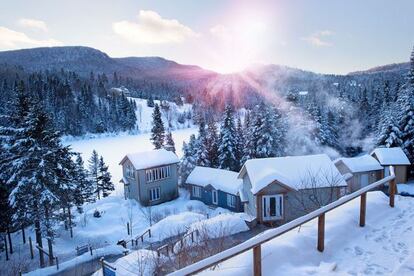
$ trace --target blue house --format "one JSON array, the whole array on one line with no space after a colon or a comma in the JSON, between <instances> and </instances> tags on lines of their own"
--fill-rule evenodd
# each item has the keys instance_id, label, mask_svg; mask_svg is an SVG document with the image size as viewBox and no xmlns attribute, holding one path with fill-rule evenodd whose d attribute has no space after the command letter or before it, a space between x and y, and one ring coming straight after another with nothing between
<instances>
[{"instance_id":1,"label":"blue house","mask_svg":"<svg viewBox=\"0 0 414 276\"><path fill-rule=\"evenodd\" d=\"M210 206L225 208L235 212L243 212L243 204L240 198L240 190L242 187L242 180L237 178L238 173L226 170L204 167L196 166L186 180L186 186L190 189L191 199L199 200Z\"/></svg>"}]
</instances>

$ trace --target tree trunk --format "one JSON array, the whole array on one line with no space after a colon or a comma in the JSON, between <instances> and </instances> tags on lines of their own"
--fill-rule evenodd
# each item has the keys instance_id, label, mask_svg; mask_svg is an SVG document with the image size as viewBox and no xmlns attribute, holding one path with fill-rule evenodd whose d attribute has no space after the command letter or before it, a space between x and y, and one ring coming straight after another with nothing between
<instances>
[{"instance_id":1,"label":"tree trunk","mask_svg":"<svg viewBox=\"0 0 414 276\"><path fill-rule=\"evenodd\" d=\"M22 231L22 236L23 242L25 245L26 242L25 229L23 225L21 229Z\"/></svg>"},{"instance_id":2,"label":"tree trunk","mask_svg":"<svg viewBox=\"0 0 414 276\"><path fill-rule=\"evenodd\" d=\"M68 227L66 217L66 209L67 208L63 207L63 215L65 218L64 222L65 230L68 230Z\"/></svg>"},{"instance_id":3,"label":"tree trunk","mask_svg":"<svg viewBox=\"0 0 414 276\"><path fill-rule=\"evenodd\" d=\"M68 217L69 223L70 237L73 238L73 233L72 222L71 213L71 209L69 205L68 210Z\"/></svg>"},{"instance_id":4,"label":"tree trunk","mask_svg":"<svg viewBox=\"0 0 414 276\"><path fill-rule=\"evenodd\" d=\"M51 267L54 263L54 259L53 250L52 242L51 238L48 238L47 243L48 241L48 245L49 259L49 264Z\"/></svg>"},{"instance_id":5,"label":"tree trunk","mask_svg":"<svg viewBox=\"0 0 414 276\"><path fill-rule=\"evenodd\" d=\"M43 248L42 239L42 237L40 229L40 223L37 219L35 222L35 230L36 244L41 248ZM39 254L40 266L43 267L44 267L44 255L42 250L39 250Z\"/></svg>"},{"instance_id":6,"label":"tree trunk","mask_svg":"<svg viewBox=\"0 0 414 276\"><path fill-rule=\"evenodd\" d=\"M11 236L9 229L8 227L7 232L7 233L9 244L9 250L10 254L13 254L13 248Z\"/></svg>"}]
</instances>

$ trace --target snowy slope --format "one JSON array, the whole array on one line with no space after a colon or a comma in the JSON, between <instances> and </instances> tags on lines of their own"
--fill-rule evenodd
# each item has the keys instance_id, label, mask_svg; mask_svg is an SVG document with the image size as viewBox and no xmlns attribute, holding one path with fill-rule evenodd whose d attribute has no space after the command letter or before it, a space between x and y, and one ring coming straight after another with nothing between
<instances>
[{"instance_id":1,"label":"snowy slope","mask_svg":"<svg viewBox=\"0 0 414 276\"><path fill-rule=\"evenodd\" d=\"M365 228L358 227L359 213L359 199L354 200L335 210L326 214L325 252L321 253L316 250L317 220L310 221L299 229L295 229L281 236L266 243L262 246L262 267L264 275L307 275L311 274L320 275L372 275L376 274L395 275L413 275L414 265L409 260L413 260L414 248L413 230L414 226L414 198L396 196L396 207L391 209L388 205L388 197L381 192L370 192L367 197L367 219ZM207 275L252 275L252 252L248 251L223 263L215 271L206 271L200 274Z\"/></svg>"}]
</instances>

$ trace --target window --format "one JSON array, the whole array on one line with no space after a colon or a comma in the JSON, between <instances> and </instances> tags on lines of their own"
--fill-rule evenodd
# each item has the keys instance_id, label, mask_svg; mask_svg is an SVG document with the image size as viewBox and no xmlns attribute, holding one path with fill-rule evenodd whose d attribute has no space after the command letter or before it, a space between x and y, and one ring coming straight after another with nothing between
<instances>
[{"instance_id":1,"label":"window","mask_svg":"<svg viewBox=\"0 0 414 276\"><path fill-rule=\"evenodd\" d=\"M126 166L126 176L130 178L134 178L134 169L132 165L128 164Z\"/></svg>"},{"instance_id":2,"label":"window","mask_svg":"<svg viewBox=\"0 0 414 276\"><path fill-rule=\"evenodd\" d=\"M267 195L262 197L262 210L263 220L269 220L282 219L283 217L283 196L281 195Z\"/></svg>"},{"instance_id":3,"label":"window","mask_svg":"<svg viewBox=\"0 0 414 276\"><path fill-rule=\"evenodd\" d=\"M201 197L201 187L196 186L192 186L192 192L194 197L202 198Z\"/></svg>"},{"instance_id":4,"label":"window","mask_svg":"<svg viewBox=\"0 0 414 276\"><path fill-rule=\"evenodd\" d=\"M227 206L231 207L235 207L236 203L236 197L233 195L227 194Z\"/></svg>"},{"instance_id":5,"label":"window","mask_svg":"<svg viewBox=\"0 0 414 276\"><path fill-rule=\"evenodd\" d=\"M160 187L155 187L157 188L153 188L149 190L150 192L150 201L152 201L159 200L160 198Z\"/></svg>"},{"instance_id":6,"label":"window","mask_svg":"<svg viewBox=\"0 0 414 276\"><path fill-rule=\"evenodd\" d=\"M217 190L212 190L212 203L214 204L218 204L218 195Z\"/></svg>"},{"instance_id":7,"label":"window","mask_svg":"<svg viewBox=\"0 0 414 276\"><path fill-rule=\"evenodd\" d=\"M156 181L170 177L170 166L163 166L165 167L160 167L146 170L145 172L146 174L146 182L152 182Z\"/></svg>"}]
</instances>

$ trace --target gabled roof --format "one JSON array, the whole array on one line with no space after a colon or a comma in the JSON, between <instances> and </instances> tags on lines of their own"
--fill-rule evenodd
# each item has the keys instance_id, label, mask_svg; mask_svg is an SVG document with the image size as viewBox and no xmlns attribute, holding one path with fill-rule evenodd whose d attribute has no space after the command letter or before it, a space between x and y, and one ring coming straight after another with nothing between
<instances>
[{"instance_id":1,"label":"gabled roof","mask_svg":"<svg viewBox=\"0 0 414 276\"><path fill-rule=\"evenodd\" d=\"M345 186L347 185L341 174L337 169L334 164L326 154L317 154L319 155L293 156L270 158L253 159L246 161L238 177L241 178L247 173L252 184L251 192L255 194L275 181L294 190L298 190L306 188L314 187L318 188L334 186Z\"/></svg>"},{"instance_id":2,"label":"gabled roof","mask_svg":"<svg viewBox=\"0 0 414 276\"><path fill-rule=\"evenodd\" d=\"M350 170L353 174L354 173L369 171L382 170L383 168L375 158L369 155L363 155L363 156L348 158L340 158L335 160L334 163L337 164L342 161Z\"/></svg>"},{"instance_id":3,"label":"gabled roof","mask_svg":"<svg viewBox=\"0 0 414 276\"><path fill-rule=\"evenodd\" d=\"M139 170L149 168L177 163L179 162L179 158L173 152L163 149L154 150L134 153L129 153L121 160L120 165L124 163L126 159L129 159L136 170Z\"/></svg>"},{"instance_id":4,"label":"gabled roof","mask_svg":"<svg viewBox=\"0 0 414 276\"><path fill-rule=\"evenodd\" d=\"M190 184L205 187L211 185L214 189L223 191L224 192L232 194L237 195L242 185L242 180L237 178L238 173L236 172L220 169L206 167L196 166L190 174L186 180L186 184Z\"/></svg>"},{"instance_id":5,"label":"gabled roof","mask_svg":"<svg viewBox=\"0 0 414 276\"><path fill-rule=\"evenodd\" d=\"M374 153L378 160L381 165L410 165L410 162L403 150L399 147L388 148L382 147L384 148L376 148L371 154L372 156Z\"/></svg>"}]
</instances>

